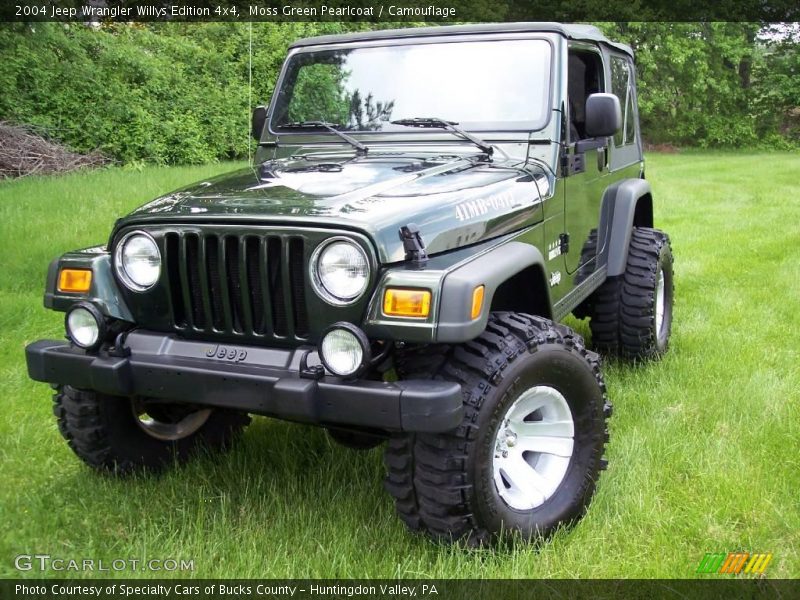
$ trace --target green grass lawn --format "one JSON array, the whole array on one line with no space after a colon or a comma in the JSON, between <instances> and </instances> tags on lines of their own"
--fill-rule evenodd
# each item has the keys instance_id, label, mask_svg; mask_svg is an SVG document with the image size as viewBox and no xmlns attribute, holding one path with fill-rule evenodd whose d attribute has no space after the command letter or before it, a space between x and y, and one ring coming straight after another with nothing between
<instances>
[{"instance_id":1,"label":"green grass lawn","mask_svg":"<svg viewBox=\"0 0 800 600\"><path fill-rule=\"evenodd\" d=\"M611 461L586 518L538 549L524 546L496 551L439 546L404 530L382 485L381 451L358 453L334 446L319 429L257 418L234 450L224 456L206 457L161 476L119 481L98 475L82 465L59 436L51 411L50 388L26 378L23 345L38 338L63 336L63 315L41 307L47 262L64 251L105 241L115 218L157 194L233 167L149 168L139 172L118 170L0 183L0 555L0 576L14 577L13 556L40 552L63 558L194 558L194 577L691 577L705 552L749 551L775 553L768 577L800 577L800 342L800 201L798 195L799 155L689 153L649 156L647 172L654 189L657 225L670 233L675 256L676 302L671 351L662 362L638 367L606 362L607 389L615 405L608 456ZM570 322L588 338L586 322Z\"/></svg>"}]
</instances>

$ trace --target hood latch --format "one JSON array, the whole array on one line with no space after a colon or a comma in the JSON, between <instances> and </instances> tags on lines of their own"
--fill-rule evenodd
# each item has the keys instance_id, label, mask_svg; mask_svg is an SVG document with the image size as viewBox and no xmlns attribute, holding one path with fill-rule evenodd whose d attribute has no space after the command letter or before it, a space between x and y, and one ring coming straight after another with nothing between
<instances>
[{"instance_id":1,"label":"hood latch","mask_svg":"<svg viewBox=\"0 0 800 600\"><path fill-rule=\"evenodd\" d=\"M420 231L417 225L413 223L408 224L399 228L399 236L403 244L405 252L405 260L410 262L415 268L421 268L428 262L428 257Z\"/></svg>"}]
</instances>

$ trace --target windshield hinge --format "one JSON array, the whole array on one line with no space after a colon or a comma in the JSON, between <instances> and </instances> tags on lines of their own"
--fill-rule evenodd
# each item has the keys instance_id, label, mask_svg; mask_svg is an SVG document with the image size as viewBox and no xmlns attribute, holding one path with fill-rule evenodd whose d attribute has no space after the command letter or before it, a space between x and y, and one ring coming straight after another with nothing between
<instances>
[{"instance_id":1,"label":"windshield hinge","mask_svg":"<svg viewBox=\"0 0 800 600\"><path fill-rule=\"evenodd\" d=\"M561 167L563 176L568 176L580 173L585 172L585 156L581 153L573 153L571 154L564 152L561 157Z\"/></svg>"},{"instance_id":2,"label":"windshield hinge","mask_svg":"<svg viewBox=\"0 0 800 600\"><path fill-rule=\"evenodd\" d=\"M399 234L401 240L405 251L405 259L411 262L414 267L422 267L427 263L428 257L418 226L412 222L407 225L400 227Z\"/></svg>"}]
</instances>

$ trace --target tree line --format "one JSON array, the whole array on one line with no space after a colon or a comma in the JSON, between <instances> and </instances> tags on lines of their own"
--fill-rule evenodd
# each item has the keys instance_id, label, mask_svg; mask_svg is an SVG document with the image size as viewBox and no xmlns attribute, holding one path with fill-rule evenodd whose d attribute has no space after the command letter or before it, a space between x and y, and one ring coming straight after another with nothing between
<instances>
[{"instance_id":1,"label":"tree line","mask_svg":"<svg viewBox=\"0 0 800 600\"><path fill-rule=\"evenodd\" d=\"M81 153L98 150L123 163L190 164L248 156L249 106L269 102L287 46L296 38L374 28L374 23L208 23L108 24L95 28L76 23L0 24L0 120L33 126ZM740 23L598 23L609 37L630 44L636 52L641 122L646 143L686 147L744 147L795 148L800 146L800 36L796 27ZM252 61L252 92L248 82Z\"/></svg>"}]
</instances>

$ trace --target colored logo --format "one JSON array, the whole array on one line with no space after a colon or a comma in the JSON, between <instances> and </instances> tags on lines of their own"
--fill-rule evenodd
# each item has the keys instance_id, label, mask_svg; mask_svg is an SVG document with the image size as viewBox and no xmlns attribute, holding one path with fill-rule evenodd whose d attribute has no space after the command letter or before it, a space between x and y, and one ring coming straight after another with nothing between
<instances>
[{"instance_id":1,"label":"colored logo","mask_svg":"<svg viewBox=\"0 0 800 600\"><path fill-rule=\"evenodd\" d=\"M773 557L773 553L760 553L732 552L730 553L706 553L699 565L696 572L704 574L716 573L717 574L732 574L737 575L741 573L750 574L763 574Z\"/></svg>"}]
</instances>

